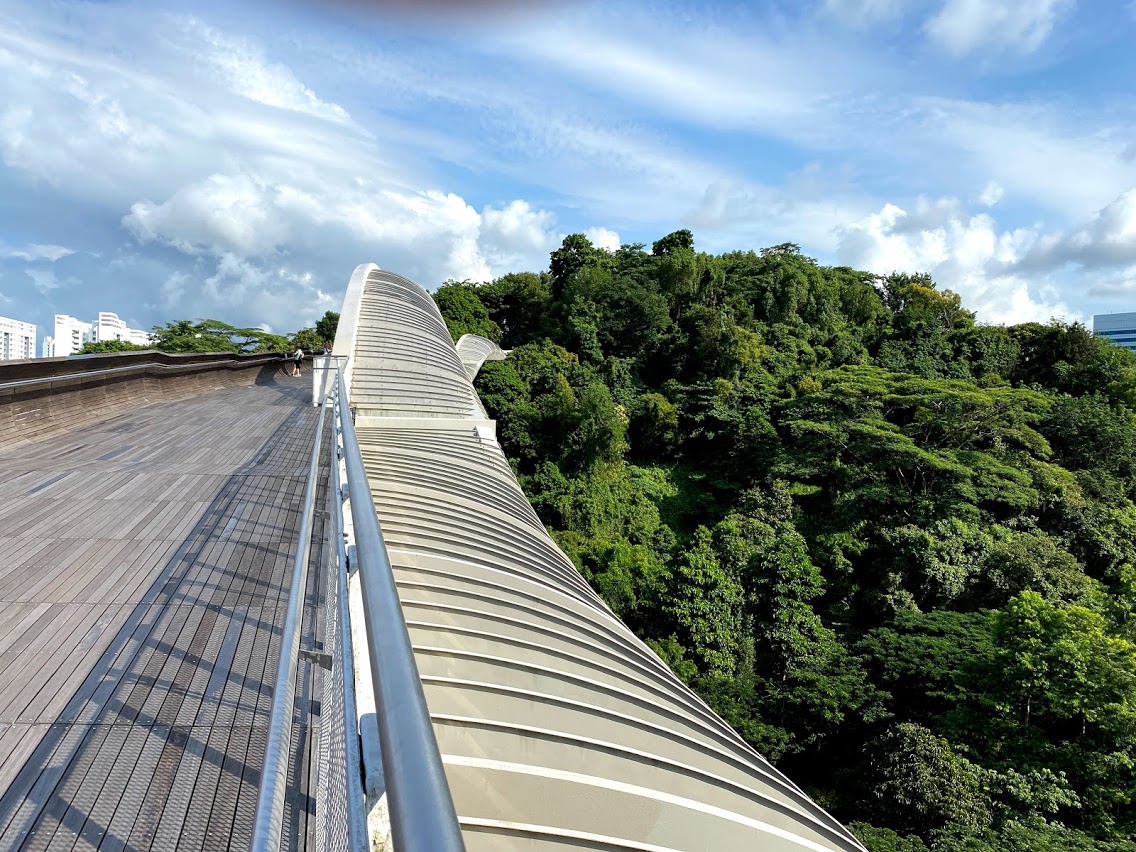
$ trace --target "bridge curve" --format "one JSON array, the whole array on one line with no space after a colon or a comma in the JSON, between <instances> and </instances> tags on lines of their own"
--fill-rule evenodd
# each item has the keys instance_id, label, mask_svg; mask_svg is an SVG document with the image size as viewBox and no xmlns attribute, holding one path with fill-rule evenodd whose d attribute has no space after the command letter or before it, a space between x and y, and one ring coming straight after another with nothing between
<instances>
[{"instance_id":1,"label":"bridge curve","mask_svg":"<svg viewBox=\"0 0 1136 852\"><path fill-rule=\"evenodd\" d=\"M504 350L493 341L481 336L470 334L465 334L456 342L456 349L464 367L468 378L472 381L476 376L486 361L503 361L507 356L510 350Z\"/></svg>"},{"instance_id":2,"label":"bridge curve","mask_svg":"<svg viewBox=\"0 0 1136 852\"><path fill-rule=\"evenodd\" d=\"M348 288L334 351L350 355L346 372L360 448L394 572L435 732L466 846L470 850L589 848L603 850L863 850L857 839L737 735L613 614L554 543L520 489L470 380L485 357L505 357L501 349L471 340L456 348L435 304L423 287L368 263L355 269Z\"/></svg>"}]
</instances>

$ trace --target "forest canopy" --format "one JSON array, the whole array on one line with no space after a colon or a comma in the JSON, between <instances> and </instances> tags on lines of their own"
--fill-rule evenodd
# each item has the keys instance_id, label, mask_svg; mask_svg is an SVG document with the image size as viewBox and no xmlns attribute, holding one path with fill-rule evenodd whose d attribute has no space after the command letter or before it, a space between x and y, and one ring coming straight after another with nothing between
<instances>
[{"instance_id":1,"label":"forest canopy","mask_svg":"<svg viewBox=\"0 0 1136 852\"><path fill-rule=\"evenodd\" d=\"M475 383L519 481L555 539L612 609L741 734L877 850L1131 850L1136 833L1136 355L1094 336L1079 322L988 326L927 275L879 275L816 263L793 244L715 255L697 252L692 232L681 229L652 243L605 251L576 233L551 254L549 271L515 273L484 283L446 282L435 295L452 335L479 333L514 351L506 361L485 364Z\"/></svg>"}]
</instances>

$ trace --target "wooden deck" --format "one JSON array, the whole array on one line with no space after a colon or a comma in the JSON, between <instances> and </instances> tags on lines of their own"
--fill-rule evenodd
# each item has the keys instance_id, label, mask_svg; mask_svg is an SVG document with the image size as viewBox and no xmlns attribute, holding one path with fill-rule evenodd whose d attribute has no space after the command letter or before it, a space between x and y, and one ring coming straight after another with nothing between
<instances>
[{"instance_id":1,"label":"wooden deck","mask_svg":"<svg viewBox=\"0 0 1136 852\"><path fill-rule=\"evenodd\" d=\"M311 381L279 376L273 381L150 406L43 441L0 450L0 850L245 850L249 846L296 537L317 413L304 398ZM310 753L318 738L319 669L302 660L298 675L290 790L285 827L289 848L306 848L312 830L315 782ZM306 647L322 640L319 616L323 519L317 512L304 630Z\"/></svg>"}]
</instances>

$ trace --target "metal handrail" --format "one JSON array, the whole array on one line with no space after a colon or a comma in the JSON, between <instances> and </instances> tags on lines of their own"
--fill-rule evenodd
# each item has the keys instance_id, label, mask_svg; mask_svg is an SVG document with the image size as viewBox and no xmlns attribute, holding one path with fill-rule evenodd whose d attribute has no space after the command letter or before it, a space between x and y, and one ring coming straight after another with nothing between
<instances>
[{"instance_id":1,"label":"metal handrail","mask_svg":"<svg viewBox=\"0 0 1136 852\"><path fill-rule=\"evenodd\" d=\"M335 399L332 394L333 388L329 387L329 381L333 383L336 381L343 362L348 360L347 356L329 353L312 356L312 405L324 404L329 397Z\"/></svg>"},{"instance_id":2,"label":"metal handrail","mask_svg":"<svg viewBox=\"0 0 1136 852\"><path fill-rule=\"evenodd\" d=\"M336 394L343 445L361 589L393 843L398 852L464 852L464 844L418 672L392 568L378 519L352 420L346 388L340 370Z\"/></svg>"},{"instance_id":3,"label":"metal handrail","mask_svg":"<svg viewBox=\"0 0 1136 852\"><path fill-rule=\"evenodd\" d=\"M306 590L318 466L326 408L321 406L310 462L298 545L295 554L286 619L283 627L279 661L273 693L273 702L258 800L252 845L253 852L278 852L283 820L295 694L295 682L298 665L300 632L302 621L302 604Z\"/></svg>"},{"instance_id":4,"label":"metal handrail","mask_svg":"<svg viewBox=\"0 0 1136 852\"><path fill-rule=\"evenodd\" d=\"M348 837L348 848L353 852L369 852L371 845L368 828L365 798L362 787L362 766L360 748L358 712L355 695L355 667L349 605L348 574L349 568L345 535L343 511L344 496L340 473L339 460L342 456L340 441L342 429L338 421L345 415L349 417L351 412L340 410L337 393L340 376L337 370L335 381L333 425L336 433L335 454L331 460L334 509L333 513L337 557L336 576L337 618L343 686L341 695L345 738L344 750Z\"/></svg>"}]
</instances>

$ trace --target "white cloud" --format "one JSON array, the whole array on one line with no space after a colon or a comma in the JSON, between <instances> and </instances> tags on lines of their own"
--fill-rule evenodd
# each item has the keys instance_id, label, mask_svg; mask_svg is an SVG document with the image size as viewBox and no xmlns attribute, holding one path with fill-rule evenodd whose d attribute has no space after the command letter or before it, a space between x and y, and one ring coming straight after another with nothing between
<instances>
[{"instance_id":1,"label":"white cloud","mask_svg":"<svg viewBox=\"0 0 1136 852\"><path fill-rule=\"evenodd\" d=\"M780 189L737 179L726 179L711 182L695 205L680 218L694 230L701 250L719 251L770 246L785 242L793 242L807 247L808 251L830 253L835 252L837 229L849 222L862 217L866 206L861 198L851 199L845 187L828 174L807 171Z\"/></svg>"},{"instance_id":2,"label":"white cloud","mask_svg":"<svg viewBox=\"0 0 1136 852\"><path fill-rule=\"evenodd\" d=\"M124 107L114 88L92 80L83 68L41 64L34 48L24 52L0 51L0 152L6 165L59 187L73 180L81 186L103 183L107 173L138 168L167 142L166 134L158 127ZM0 44L5 35L0 29Z\"/></svg>"},{"instance_id":3,"label":"white cloud","mask_svg":"<svg viewBox=\"0 0 1136 852\"><path fill-rule=\"evenodd\" d=\"M0 259L17 259L30 262L45 260L53 262L67 256L74 254L74 250L63 246L47 244L32 244L21 247L7 247L0 243Z\"/></svg>"},{"instance_id":4,"label":"white cloud","mask_svg":"<svg viewBox=\"0 0 1136 852\"><path fill-rule=\"evenodd\" d=\"M996 182L1018 202L1034 202L1073 221L1087 210L1097 209L1115 198L1117 187L1136 184L1136 164L1119 156L1136 129L1126 123L1123 114L1104 120L1098 115L1041 103L991 103L923 96L912 103L908 126L896 130L907 146L912 146L931 164L940 169L949 162L947 173L953 183L984 180Z\"/></svg>"},{"instance_id":5,"label":"white cloud","mask_svg":"<svg viewBox=\"0 0 1136 852\"><path fill-rule=\"evenodd\" d=\"M995 181L991 180L986 185L979 197L980 203L987 207L994 207L1004 196L1004 190L1002 186Z\"/></svg>"},{"instance_id":6,"label":"white cloud","mask_svg":"<svg viewBox=\"0 0 1136 852\"><path fill-rule=\"evenodd\" d=\"M557 243L557 237L553 230L556 216L550 211L534 209L527 201L515 200L499 210L489 206L483 208L480 227L480 240L486 259L495 275L508 271L526 268L543 268L548 265L546 259L534 265L534 258L547 258L548 253L554 249Z\"/></svg>"},{"instance_id":7,"label":"white cloud","mask_svg":"<svg viewBox=\"0 0 1136 852\"><path fill-rule=\"evenodd\" d=\"M1092 282L1086 292L1090 297L1106 298L1123 297L1129 304L1136 294L1136 264L1122 269L1115 274Z\"/></svg>"},{"instance_id":8,"label":"white cloud","mask_svg":"<svg viewBox=\"0 0 1136 852\"><path fill-rule=\"evenodd\" d=\"M556 97L570 104L588 100L586 92L603 92L688 125L766 133L774 137L830 141L834 134L846 134L839 117L848 101L860 102L857 86L879 86L878 67L853 47L800 30L788 38L781 27L736 26L737 22L715 25L709 17L698 24L623 10L605 15L597 8L590 13L574 13L570 25L502 34L494 47L503 61L524 63L523 67L544 70L551 67L566 78L580 80L584 86L552 85ZM824 55L824 63L814 61L819 51Z\"/></svg>"},{"instance_id":9,"label":"white cloud","mask_svg":"<svg viewBox=\"0 0 1136 852\"><path fill-rule=\"evenodd\" d=\"M960 56L988 47L1012 49L1022 53L1033 53L1044 43L1057 21L1073 9L1076 0L947 0L940 11L927 21L925 29L928 35L949 53Z\"/></svg>"},{"instance_id":10,"label":"white cloud","mask_svg":"<svg viewBox=\"0 0 1136 852\"><path fill-rule=\"evenodd\" d=\"M909 0L824 0L824 9L844 22L854 26L863 26L875 22L895 19L901 15L909 4Z\"/></svg>"},{"instance_id":11,"label":"white cloud","mask_svg":"<svg viewBox=\"0 0 1136 852\"><path fill-rule=\"evenodd\" d=\"M201 182L185 187L160 205L146 200L133 204L130 213L123 218L123 224L140 242L159 241L171 245L188 254L195 254L207 250L217 253L234 251L247 255L261 255L271 252L289 236L286 224L272 211L280 202L281 188L260 182L247 175L215 175Z\"/></svg>"},{"instance_id":12,"label":"white cloud","mask_svg":"<svg viewBox=\"0 0 1136 852\"><path fill-rule=\"evenodd\" d=\"M289 329L342 287L354 263L372 259L433 286L450 277L482 280L512 270L544 268L563 231L604 223L595 241L652 240L676 226L694 228L699 248L717 251L794 241L826 261L838 252L922 264L934 262L941 276L965 272L958 253L992 254L983 279L1021 274L1023 247L1009 261L966 240L1013 233L1011 215L1045 219L1064 229L1114 200L1118 187L1136 185L1136 159L1121 156L1136 135L1126 113L1037 99L966 101L969 78L940 83L946 58L910 57L802 16L709 9L695 20L584 4L559 21L466 37L358 38L332 28L295 32L290 12L242 37L239 12L225 13L228 28L151 12L141 0L126 0L129 16L98 3L59 9L17 0L28 14L0 13L0 155L10 170L0 174L44 206L81 201L136 239L116 256L113 240L99 245L108 288L129 278L140 297L196 315L195 303L229 305L225 319ZM955 0L822 0L829 12L874 21L898 20L929 8L947 35L971 32L949 17L978 12ZM871 229L862 224L891 196L975 194L970 203L994 207L1004 192L1015 204L981 227L957 202L927 202ZM1023 49L1045 27L1008 0L991 0L996 30L977 46ZM80 237L47 229L17 231L31 241L79 244ZM127 271L113 268L125 251L146 259ZM800 162L819 163L816 175L783 173ZM1036 5L1059 18L1065 5L1044 0ZM1056 302L1035 287L1026 298Z\"/></svg>"},{"instance_id":13,"label":"white cloud","mask_svg":"<svg viewBox=\"0 0 1136 852\"><path fill-rule=\"evenodd\" d=\"M606 227L591 227L585 230L585 236L597 247L613 252L619 249L621 244L620 237L618 233L607 228Z\"/></svg>"},{"instance_id":14,"label":"white cloud","mask_svg":"<svg viewBox=\"0 0 1136 852\"><path fill-rule=\"evenodd\" d=\"M236 94L267 106L304 113L330 121L348 123L351 117L341 105L323 101L309 88L300 82L286 65L269 61L260 45L245 39L233 37L192 18L186 18L182 23L193 44L198 45L197 56Z\"/></svg>"},{"instance_id":15,"label":"white cloud","mask_svg":"<svg viewBox=\"0 0 1136 852\"><path fill-rule=\"evenodd\" d=\"M1114 201L1096 213L1088 224L1070 237L1070 244L1077 247L1105 246L1125 251L1136 251L1136 187L1126 191Z\"/></svg>"},{"instance_id":16,"label":"white cloud","mask_svg":"<svg viewBox=\"0 0 1136 852\"><path fill-rule=\"evenodd\" d=\"M1025 260L1026 264L1034 268L1054 268L1066 264L1076 264L1086 268L1099 268L1136 263L1136 188L1131 188L1098 211L1085 222L1071 232L1048 234L1039 240Z\"/></svg>"},{"instance_id":17,"label":"white cloud","mask_svg":"<svg viewBox=\"0 0 1136 852\"><path fill-rule=\"evenodd\" d=\"M932 202L921 198L911 214L896 205L886 204L880 211L841 229L838 255L840 262L882 274L893 272L929 272L940 287L960 293L967 308L977 311L980 321L1006 323L1045 321L1054 316L1068 316L1073 313L1047 281L1041 287L1029 281L1014 268L1037 238L1037 232L1028 229L1000 230L989 214L967 215L956 200L948 199Z\"/></svg>"},{"instance_id":18,"label":"white cloud","mask_svg":"<svg viewBox=\"0 0 1136 852\"><path fill-rule=\"evenodd\" d=\"M484 281L519 268L545 268L548 252L558 239L551 229L555 216L517 199L500 209L488 205L480 213L458 195L434 190L410 192L377 180L330 185L296 173L289 175L215 175L183 189L162 203L136 202L122 224L141 242L161 242L191 256L208 256L216 271L201 279L208 298L219 302L222 290L229 288L233 303L249 303L252 294L301 282L314 292L318 282L309 274L294 270L295 257L312 257L329 245L357 262L372 260L415 276L427 287L449 278ZM176 279L169 285L179 296L185 293L184 279Z\"/></svg>"},{"instance_id":19,"label":"white cloud","mask_svg":"<svg viewBox=\"0 0 1136 852\"><path fill-rule=\"evenodd\" d=\"M65 286L71 287L80 283L77 278L71 277L61 279L57 276L55 270L51 268L26 268L25 273L33 282L35 287L42 295L47 296L53 291Z\"/></svg>"},{"instance_id":20,"label":"white cloud","mask_svg":"<svg viewBox=\"0 0 1136 852\"><path fill-rule=\"evenodd\" d=\"M867 180L884 169L898 182L910 184L917 193L956 194L961 186L996 182L1019 203L1037 203L1072 219L1109 201L1117 187L1136 180L1136 160L1119 156L1136 133L1130 111L1103 111L1045 97L1009 97L994 101L937 95L966 89L941 84L948 65L930 60L913 64L886 59L887 51L867 55L836 37L819 41L813 28L770 26L758 30L750 19L732 29L727 25L675 26L665 18L617 26L590 11L570 28L513 34L501 38L501 62L511 63L515 74L537 69L530 88L558 107L556 115L538 115L530 126L545 123L548 131L530 130L525 142L550 140L542 156L558 157L566 145L603 168L603 180L591 181L570 169L553 169L552 180L564 174L568 193L589 198L593 211L614 200L636 218L661 219L680 192L685 210L714 182L733 183L754 179L726 139L714 150L723 156L704 160L678 149L681 131L654 139L642 131L646 115L688 127L743 133L755 154L770 140L782 140L830 162L837 157ZM938 0L938 26L962 39L969 21L979 37L1024 49L1072 5L1064 0L977 0L976 4ZM632 154L602 161L602 145L587 142L590 128L562 126L565 112L590 106L611 115L610 97L626 102L627 126L609 125L593 135L617 137L612 149ZM609 179L610 172L635 170L637 142L653 176L673 175L644 193L626 179ZM860 5L849 0L851 7L880 15L893 8L887 3ZM579 83L571 87L545 80L549 65L557 76ZM871 128L871 132L849 133L849 127ZM823 190L809 200L829 199Z\"/></svg>"},{"instance_id":21,"label":"white cloud","mask_svg":"<svg viewBox=\"0 0 1136 852\"><path fill-rule=\"evenodd\" d=\"M337 305L351 268L369 259L406 273L430 288L451 277L485 280L521 265L545 267L553 215L519 201L478 211L455 193L414 187L424 183L406 161L391 165L392 154L297 82L290 69L258 63L258 49L208 30L202 46L191 41L202 34L192 27L164 33L181 47L163 54L163 61L202 54L211 62L229 48L230 57L219 64L227 73L201 83L199 69L180 60L165 78L145 78L117 61L10 34L0 28L0 151L13 174L49 181L69 196L90 200L112 212L149 260L139 265L118 255L105 262L103 280L139 279L133 287L156 317L212 315L242 324L268 323L277 328L293 328ZM49 271L31 270L34 287L44 294L66 284ZM20 259L61 254L58 246L9 249ZM154 245L174 247L181 256L152 249Z\"/></svg>"}]
</instances>

